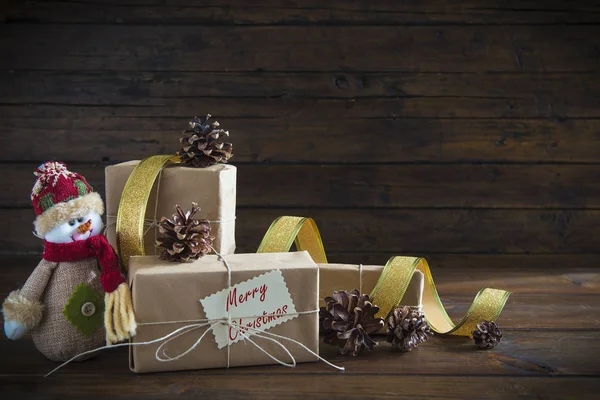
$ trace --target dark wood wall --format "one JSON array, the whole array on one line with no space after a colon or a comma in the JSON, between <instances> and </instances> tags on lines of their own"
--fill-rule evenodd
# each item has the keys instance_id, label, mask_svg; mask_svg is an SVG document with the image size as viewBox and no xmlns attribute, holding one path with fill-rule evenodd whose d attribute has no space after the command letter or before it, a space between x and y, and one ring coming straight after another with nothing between
<instances>
[{"instance_id":1,"label":"dark wood wall","mask_svg":"<svg viewBox=\"0 0 600 400\"><path fill-rule=\"evenodd\" d=\"M36 165L51 158L65 161L103 193L103 167L108 164L176 151L179 134L192 116L211 112L231 133L236 152L233 162L239 169L237 238L239 251L254 251L272 219L280 215L313 216L319 224L331 261L383 263L393 253L426 255L435 267L459 265L513 266L598 265L600 246L600 8L595 1L533 0L297 1L88 0L72 1L4 1L0 22L0 219L3 223L0 250L5 253L40 253L42 243L31 234L32 211L29 200Z\"/></svg>"}]
</instances>

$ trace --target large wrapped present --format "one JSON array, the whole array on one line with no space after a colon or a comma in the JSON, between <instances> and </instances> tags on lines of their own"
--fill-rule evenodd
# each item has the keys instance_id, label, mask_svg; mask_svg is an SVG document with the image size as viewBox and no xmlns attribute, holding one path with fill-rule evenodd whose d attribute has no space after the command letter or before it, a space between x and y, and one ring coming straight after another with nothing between
<instances>
[{"instance_id":1,"label":"large wrapped present","mask_svg":"<svg viewBox=\"0 0 600 400\"><path fill-rule=\"evenodd\" d=\"M309 362L318 360L318 268L306 251L289 253L247 254L228 255L221 258L214 255L208 255L190 263L175 263L164 261L155 256L135 256L130 258L129 277L138 326L137 333L130 348L131 369L136 372L169 371L282 363L290 365L296 362Z\"/></svg>"}]
</instances>

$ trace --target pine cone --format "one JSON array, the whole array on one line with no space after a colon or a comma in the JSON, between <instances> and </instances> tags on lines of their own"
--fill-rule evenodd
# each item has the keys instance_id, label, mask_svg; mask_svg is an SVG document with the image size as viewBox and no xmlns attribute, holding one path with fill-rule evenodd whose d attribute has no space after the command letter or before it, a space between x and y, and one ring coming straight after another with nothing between
<instances>
[{"instance_id":1,"label":"pine cone","mask_svg":"<svg viewBox=\"0 0 600 400\"><path fill-rule=\"evenodd\" d=\"M417 310L414 310L407 306L396 308L390 316L388 320L387 337L387 341L391 343L393 347L406 352L410 351L421 343L427 340L429 335L433 334L422 312Z\"/></svg>"},{"instance_id":2,"label":"pine cone","mask_svg":"<svg viewBox=\"0 0 600 400\"><path fill-rule=\"evenodd\" d=\"M503 335L499 327L495 322L491 321L483 320L472 333L474 341L477 346L482 349L490 349L498 345L502 340Z\"/></svg>"},{"instance_id":3,"label":"pine cone","mask_svg":"<svg viewBox=\"0 0 600 400\"><path fill-rule=\"evenodd\" d=\"M320 309L320 319L321 325L324 329L325 343L339 346L342 354L350 354L356 356L365 349L372 350L378 343L371 339L369 335L381 329L384 325L383 319L374 317L380 308L371 303L368 294L360 295L358 289L354 289L349 293L345 291L337 291L333 293L333 297L325 297L326 307Z\"/></svg>"},{"instance_id":4,"label":"pine cone","mask_svg":"<svg viewBox=\"0 0 600 400\"><path fill-rule=\"evenodd\" d=\"M165 249L160 256L161 259L171 261L188 262L202 257L211 251L213 241L214 237L210 235L211 231L211 227L208 219L194 219L193 217L199 209L197 203L192 203L192 209L185 214L179 205L176 206L177 213L170 219L163 217L158 226L159 232L163 235L156 240L156 245Z\"/></svg>"},{"instance_id":5,"label":"pine cone","mask_svg":"<svg viewBox=\"0 0 600 400\"><path fill-rule=\"evenodd\" d=\"M176 154L182 158L182 163L191 166L204 168L219 163L227 163L232 156L232 144L223 142L222 137L229 136L229 132L218 128L220 124L216 121L210 124L207 122L211 116L209 113L205 118L200 119L196 116L190 123L191 128L184 131L180 141L182 148Z\"/></svg>"}]
</instances>

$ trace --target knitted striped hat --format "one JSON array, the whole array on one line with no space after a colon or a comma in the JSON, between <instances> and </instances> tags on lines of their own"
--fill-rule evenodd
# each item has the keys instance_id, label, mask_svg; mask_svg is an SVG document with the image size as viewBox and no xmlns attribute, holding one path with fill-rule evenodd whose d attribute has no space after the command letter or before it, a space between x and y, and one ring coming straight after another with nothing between
<instances>
[{"instance_id":1,"label":"knitted striped hat","mask_svg":"<svg viewBox=\"0 0 600 400\"><path fill-rule=\"evenodd\" d=\"M31 194L31 199L37 217L34 223L35 229L38 235L43 236L56 226L76 218L85 216L93 211L101 215L104 211L104 206L100 195L93 190L84 177L76 173L69 171L64 163L51 161L40 165L34 173L37 178Z\"/></svg>"}]
</instances>

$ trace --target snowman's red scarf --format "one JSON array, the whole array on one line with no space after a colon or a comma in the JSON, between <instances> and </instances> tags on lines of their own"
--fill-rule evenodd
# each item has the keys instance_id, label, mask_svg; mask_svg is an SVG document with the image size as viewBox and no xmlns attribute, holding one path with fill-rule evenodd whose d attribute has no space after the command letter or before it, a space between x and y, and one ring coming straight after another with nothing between
<instances>
[{"instance_id":1,"label":"snowman's red scarf","mask_svg":"<svg viewBox=\"0 0 600 400\"><path fill-rule=\"evenodd\" d=\"M84 240L69 243L57 244L44 241L44 249L43 258L52 262L56 262L75 261L92 257L96 257L100 266L101 272L100 281L105 292L110 293L114 291L119 285L125 281L119 270L118 260L114 250L103 235L97 235Z\"/></svg>"}]
</instances>

